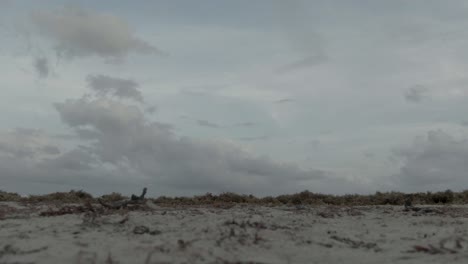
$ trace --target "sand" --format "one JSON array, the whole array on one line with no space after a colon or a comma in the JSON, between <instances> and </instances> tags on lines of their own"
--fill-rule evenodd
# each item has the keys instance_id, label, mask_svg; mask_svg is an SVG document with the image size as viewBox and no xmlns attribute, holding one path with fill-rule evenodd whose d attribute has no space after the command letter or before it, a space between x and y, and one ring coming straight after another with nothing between
<instances>
[{"instance_id":1,"label":"sand","mask_svg":"<svg viewBox=\"0 0 468 264\"><path fill-rule=\"evenodd\" d=\"M144 210L131 211L123 209L109 211L104 214L88 212L51 216L40 216L40 212L57 210L64 205L22 205L11 202L1 202L0 207L0 263L238 263L468 263L468 206L421 206L414 210L406 210L401 206L371 206L349 207L327 206L281 206L271 207L252 205L240 205L220 207L208 206L163 207L151 204Z\"/></svg>"}]
</instances>

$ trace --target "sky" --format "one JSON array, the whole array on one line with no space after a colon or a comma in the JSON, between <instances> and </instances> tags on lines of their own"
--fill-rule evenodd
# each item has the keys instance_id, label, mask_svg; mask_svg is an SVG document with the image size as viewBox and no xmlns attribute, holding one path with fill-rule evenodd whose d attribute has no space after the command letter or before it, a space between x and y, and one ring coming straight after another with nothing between
<instances>
[{"instance_id":1,"label":"sky","mask_svg":"<svg viewBox=\"0 0 468 264\"><path fill-rule=\"evenodd\" d=\"M415 192L468 189L468 49L468 4L464 1L399 0L305 1L256 0L218 1L214 0L128 1L26 1L0 0L0 189L25 194L35 194L82 189L94 194L114 192L134 193L147 186L151 195L190 195L229 192L266 196L303 191L334 194L371 193L378 191Z\"/></svg>"}]
</instances>

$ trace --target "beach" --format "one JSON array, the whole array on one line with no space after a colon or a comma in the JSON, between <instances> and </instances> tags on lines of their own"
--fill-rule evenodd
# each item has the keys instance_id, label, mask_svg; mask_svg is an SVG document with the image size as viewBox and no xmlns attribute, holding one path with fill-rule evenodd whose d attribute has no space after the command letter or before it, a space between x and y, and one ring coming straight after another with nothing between
<instances>
[{"instance_id":1,"label":"beach","mask_svg":"<svg viewBox=\"0 0 468 264\"><path fill-rule=\"evenodd\" d=\"M297 205L267 206L244 204L232 204L221 206L161 206L148 202L142 207L134 209L98 210L99 205L94 205L28 204L13 202L0 202L0 263L242 263L466 263L468 259L468 205L416 206L408 209L403 206L384 205L380 206L335 206Z\"/></svg>"}]
</instances>

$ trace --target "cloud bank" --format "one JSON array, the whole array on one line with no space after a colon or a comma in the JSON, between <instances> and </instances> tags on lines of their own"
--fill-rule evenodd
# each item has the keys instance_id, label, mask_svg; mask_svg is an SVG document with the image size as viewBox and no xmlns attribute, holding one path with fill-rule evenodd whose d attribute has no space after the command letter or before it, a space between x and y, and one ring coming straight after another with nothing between
<instances>
[{"instance_id":1,"label":"cloud bank","mask_svg":"<svg viewBox=\"0 0 468 264\"><path fill-rule=\"evenodd\" d=\"M70 99L53 104L62 120L76 135L80 143L67 150L61 150L57 147L46 145L35 146L37 134L31 133L32 140L23 140L25 132L16 131L14 135L20 139L9 144L0 144L0 153L12 154L7 157L24 159L34 156L36 151L43 151L35 160L19 170L14 166L9 165L4 158L0 165L4 169L6 177L21 177L26 180L74 184L85 188L97 182L101 185L110 184L136 184L154 186L160 190L172 190L171 194L178 193L191 194L208 192L232 191L245 193L270 194L304 190L303 183L323 179L328 172L320 170L304 170L293 164L276 162L267 157L256 156L236 145L227 141L203 140L177 136L170 125L151 121L142 109L143 105L137 101L133 104L109 97L119 86L136 89L135 85L125 80L104 76L92 76L88 78L88 85L95 94L76 99Z\"/></svg>"}]
</instances>

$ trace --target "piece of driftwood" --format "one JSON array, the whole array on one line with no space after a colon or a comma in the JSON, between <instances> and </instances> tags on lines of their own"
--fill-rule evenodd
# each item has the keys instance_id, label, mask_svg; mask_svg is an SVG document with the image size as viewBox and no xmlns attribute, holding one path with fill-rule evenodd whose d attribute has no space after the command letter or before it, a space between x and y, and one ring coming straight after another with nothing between
<instances>
[{"instance_id":1,"label":"piece of driftwood","mask_svg":"<svg viewBox=\"0 0 468 264\"><path fill-rule=\"evenodd\" d=\"M131 199L131 201L140 201L144 200L144 196L146 195L147 190L146 186L143 190L141 195L139 196L135 196L137 195L132 194Z\"/></svg>"},{"instance_id":2,"label":"piece of driftwood","mask_svg":"<svg viewBox=\"0 0 468 264\"><path fill-rule=\"evenodd\" d=\"M132 194L131 199L127 200L123 200L110 203L107 203L103 201L100 199L98 199L99 202L103 207L111 209L119 209L127 207L128 205L135 204L139 204L143 203L144 199L145 194L146 196L147 188L144 188L141 195L139 196Z\"/></svg>"}]
</instances>

